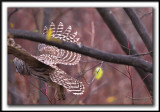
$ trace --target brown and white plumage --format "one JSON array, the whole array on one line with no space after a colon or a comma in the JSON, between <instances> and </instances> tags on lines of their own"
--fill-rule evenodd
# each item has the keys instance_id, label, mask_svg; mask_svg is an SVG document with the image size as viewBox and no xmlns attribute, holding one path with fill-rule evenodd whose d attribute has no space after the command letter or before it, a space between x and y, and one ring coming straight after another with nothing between
<instances>
[{"instance_id":1,"label":"brown and white plumage","mask_svg":"<svg viewBox=\"0 0 160 112\"><path fill-rule=\"evenodd\" d=\"M43 44L39 44L38 46L38 50L39 50L41 54L38 56L36 56L29 54L31 57L42 63L44 63L39 66L40 65L32 66L35 64L31 64L31 65L25 62L25 57L21 57L24 59L15 58L14 61L13 61L16 67L17 71L21 74L27 74L35 76L44 81L52 85L55 85L51 83L55 83L62 86L68 90L69 91L76 95L80 95L83 94L84 90L84 86L83 83L76 79L70 76L65 72L56 66L58 64L70 65L74 65L78 64L79 60L80 60L81 56L80 54L74 52L61 49L57 48L58 47ZM60 22L57 28L56 30L56 28L53 22L52 22L50 26L51 29L52 27L52 37L61 39L65 41L74 42L72 43L80 44L79 39L74 37L78 34L76 33L78 32L71 34L71 26L69 26L63 33L63 24ZM19 46L17 49L21 50L25 52L27 52L17 44L13 42L14 44L10 45L13 47ZM46 35L47 35L48 30L45 26L43 34ZM44 64L48 66L41 66ZM11 39L10 39L10 40L14 41Z\"/></svg>"},{"instance_id":2,"label":"brown and white plumage","mask_svg":"<svg viewBox=\"0 0 160 112\"><path fill-rule=\"evenodd\" d=\"M43 63L45 63L53 65L59 64L68 65L74 65L78 64L79 61L81 57L81 55L77 53L70 51L62 49L56 48L58 47L43 44L39 44L38 47L39 52L40 50L41 55L38 57L43 61L47 61ZM77 32L73 33L71 33L72 28L71 27L70 25L63 33L63 24L64 23L60 22L56 30L54 23L52 22L50 26L50 27L52 30L52 38L56 38L61 39L64 41L72 42L78 44L80 44L79 39L80 38L76 38ZM44 29L43 35L47 35L48 30L46 26Z\"/></svg>"}]
</instances>

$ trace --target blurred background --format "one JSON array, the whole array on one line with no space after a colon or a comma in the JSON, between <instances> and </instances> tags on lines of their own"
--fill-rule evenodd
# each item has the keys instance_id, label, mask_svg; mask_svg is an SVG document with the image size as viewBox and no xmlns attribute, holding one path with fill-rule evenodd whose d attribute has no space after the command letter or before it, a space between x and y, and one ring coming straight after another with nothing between
<instances>
[{"instance_id":1,"label":"blurred background","mask_svg":"<svg viewBox=\"0 0 160 112\"><path fill-rule=\"evenodd\" d=\"M49 87L42 81L34 77L30 76L21 75L15 71L16 69L13 63L14 55L8 55L8 105L23 104L83 104L81 105L90 104L152 104L152 98L143 83L141 83L141 78L133 67L129 67L125 65L116 64L105 62L101 64L101 60L97 60L83 55L78 65L72 66L58 65L58 67L65 71L69 75L74 77L83 82L85 86L85 90L84 94L80 96L76 96L71 93L66 91L66 101L56 101L54 97L54 88ZM61 22L64 24L64 30L70 25L72 26L72 32L78 32L77 36L80 40L83 45L87 46L107 52L118 54L125 54L122 50L120 45L114 37L114 36L108 27L104 22L99 14L95 8L8 8L8 28L13 29L20 29L40 33L42 33L44 26L50 27L49 26L52 21L54 22L56 26ZM132 43L135 47L136 50L140 53L144 53L148 52L144 44L129 18L125 12L122 8L110 8L116 19L123 29L128 38ZM134 8L149 34L152 38L152 27L153 23L152 18L152 8ZM33 55L37 55L38 51L37 47L38 43L27 40L19 39L15 39L16 43L20 44L21 46ZM95 69L100 66L103 70L102 78L92 80L94 77L94 73ZM152 59L149 54L142 57L142 58L152 63ZM128 78L128 76L132 75L132 79ZM78 77L83 74L83 77L78 78Z\"/></svg>"}]
</instances>

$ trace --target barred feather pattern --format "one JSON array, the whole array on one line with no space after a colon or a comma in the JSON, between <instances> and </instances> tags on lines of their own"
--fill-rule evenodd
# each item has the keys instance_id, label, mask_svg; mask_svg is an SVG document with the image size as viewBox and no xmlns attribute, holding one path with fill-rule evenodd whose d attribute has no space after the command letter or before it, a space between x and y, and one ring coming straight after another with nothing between
<instances>
[{"instance_id":1,"label":"barred feather pattern","mask_svg":"<svg viewBox=\"0 0 160 112\"><path fill-rule=\"evenodd\" d=\"M50 80L55 83L60 85L67 89L70 93L71 92L76 95L80 95L83 94L84 90L84 86L83 83L76 79L68 75L64 71L60 69L56 66L52 66L51 68L38 67L30 66L24 63L25 62L20 59L16 58L14 58L13 62L16 67L16 71L21 74L26 74L31 75L37 77L41 80L46 81L44 82L49 82ZM35 56L34 56L35 58L37 57ZM53 68L55 69L50 69Z\"/></svg>"},{"instance_id":2,"label":"barred feather pattern","mask_svg":"<svg viewBox=\"0 0 160 112\"><path fill-rule=\"evenodd\" d=\"M24 60L22 60L16 57L17 58L14 58L13 62L16 67L16 71L21 74L23 74L35 76L51 85L57 84L62 86L68 90L69 91L76 95L82 95L84 92L84 87L83 83L76 79L68 75L67 74L67 73L60 69L56 66L57 64L72 65L78 64L79 61L81 57L81 55L77 53L66 50L60 49L54 46L50 46L45 44L39 44L38 46L38 50L39 50L41 54L39 56L35 56L30 54L30 56L34 57L34 58L48 66L43 67L41 66L31 66L25 63ZM71 26L69 26L63 33L63 23L60 22L57 28L56 30L56 28L53 22L52 22L50 26L51 29L52 27L52 37L55 38L62 39L63 41L67 41L72 42L80 45L79 38L75 38L75 37L77 34L77 32L71 34ZM8 42L8 44L9 44L16 47L17 49L21 49L24 51L25 51L21 46L15 43L13 39L10 38ZM44 30L43 34L46 35L48 31L47 27L45 27Z\"/></svg>"},{"instance_id":3,"label":"barred feather pattern","mask_svg":"<svg viewBox=\"0 0 160 112\"><path fill-rule=\"evenodd\" d=\"M76 95L80 95L83 94L84 90L84 86L83 83L72 77L68 75L63 71L56 66L53 67L56 69L56 70L50 73L50 79L54 82L60 85L61 85L69 91Z\"/></svg>"},{"instance_id":4,"label":"barred feather pattern","mask_svg":"<svg viewBox=\"0 0 160 112\"><path fill-rule=\"evenodd\" d=\"M79 60L81 59L81 55L77 53L70 51L62 49L60 49L54 46L51 46L43 44L39 44L38 47L39 52L40 50L41 55L39 57L43 62L51 65L61 64L66 65L74 65L78 64ZM52 22L50 26L50 27L52 30L52 38L56 38L60 39L64 41L73 42L71 43L82 44L79 42L79 38L75 38L77 34L77 32L73 33L71 33L72 28L70 25L63 33L64 26L63 28L63 24L61 21L59 24L57 28L57 30L54 23ZM47 35L48 29L45 25L43 33L45 35Z\"/></svg>"}]
</instances>

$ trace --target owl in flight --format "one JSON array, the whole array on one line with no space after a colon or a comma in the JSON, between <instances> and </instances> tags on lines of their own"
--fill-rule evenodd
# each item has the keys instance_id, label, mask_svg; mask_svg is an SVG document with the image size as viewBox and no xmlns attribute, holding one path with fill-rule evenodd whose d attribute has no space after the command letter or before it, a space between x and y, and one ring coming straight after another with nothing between
<instances>
[{"instance_id":1,"label":"owl in flight","mask_svg":"<svg viewBox=\"0 0 160 112\"><path fill-rule=\"evenodd\" d=\"M61 97L62 93L58 93L58 91L64 91L63 88L64 88L76 95L82 95L84 92L84 87L83 83L76 79L72 77L58 67L57 66L58 64L67 65L74 65L78 64L81 58L81 55L77 53L70 51L58 48L54 46L48 45L41 43L39 44L38 45L38 50L40 53L40 55L36 56L33 55L28 53L27 55L33 59L34 60L39 62L41 64L34 64L30 62L26 62L18 57L20 55L15 55L15 57L13 61L15 66L16 66L16 71L20 73L21 74L27 74L38 77L40 79L46 82L50 85L59 88L56 90L56 94L57 94ZM76 38L77 32L73 33L71 33L71 31L72 29L70 25L66 30L63 31L63 24L64 23L60 22L56 29L54 22L52 22L49 29L45 25L43 33L46 37L47 39L49 34L50 36L48 37L53 38L55 38L60 39L64 41L72 42L73 43L80 44L79 39L80 38ZM16 44L12 38L9 38L8 41L8 46L16 48L23 52L27 52L27 51L23 49L20 45Z\"/></svg>"}]
</instances>

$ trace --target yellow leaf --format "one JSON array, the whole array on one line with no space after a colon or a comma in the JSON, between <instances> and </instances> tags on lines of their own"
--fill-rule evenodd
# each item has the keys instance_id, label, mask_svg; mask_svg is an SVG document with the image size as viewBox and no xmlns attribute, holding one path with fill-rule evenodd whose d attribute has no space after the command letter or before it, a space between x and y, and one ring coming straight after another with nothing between
<instances>
[{"instance_id":1,"label":"yellow leaf","mask_svg":"<svg viewBox=\"0 0 160 112\"><path fill-rule=\"evenodd\" d=\"M11 64L13 61L13 59L10 59Z\"/></svg>"},{"instance_id":2,"label":"yellow leaf","mask_svg":"<svg viewBox=\"0 0 160 112\"><path fill-rule=\"evenodd\" d=\"M14 28L14 25L11 21L10 26L12 28Z\"/></svg>"},{"instance_id":3,"label":"yellow leaf","mask_svg":"<svg viewBox=\"0 0 160 112\"><path fill-rule=\"evenodd\" d=\"M34 29L34 32L38 32L37 28L35 31Z\"/></svg>"},{"instance_id":4,"label":"yellow leaf","mask_svg":"<svg viewBox=\"0 0 160 112\"><path fill-rule=\"evenodd\" d=\"M101 67L97 67L94 72L94 76L95 75L97 80L99 80L102 76L103 75L103 71Z\"/></svg>"},{"instance_id":5,"label":"yellow leaf","mask_svg":"<svg viewBox=\"0 0 160 112\"><path fill-rule=\"evenodd\" d=\"M56 42L61 44L63 42L58 38L52 38L52 34L53 32L51 28L50 28L47 33L46 35L46 39L49 41L51 41Z\"/></svg>"},{"instance_id":6,"label":"yellow leaf","mask_svg":"<svg viewBox=\"0 0 160 112\"><path fill-rule=\"evenodd\" d=\"M116 99L116 97L112 96L110 98L109 96L106 100L107 103L111 103L115 101Z\"/></svg>"},{"instance_id":7,"label":"yellow leaf","mask_svg":"<svg viewBox=\"0 0 160 112\"><path fill-rule=\"evenodd\" d=\"M51 40L52 36L52 29L50 27L47 33L46 38L47 40Z\"/></svg>"}]
</instances>

